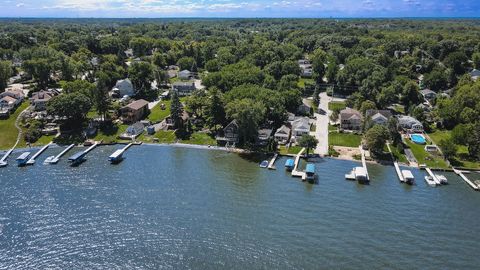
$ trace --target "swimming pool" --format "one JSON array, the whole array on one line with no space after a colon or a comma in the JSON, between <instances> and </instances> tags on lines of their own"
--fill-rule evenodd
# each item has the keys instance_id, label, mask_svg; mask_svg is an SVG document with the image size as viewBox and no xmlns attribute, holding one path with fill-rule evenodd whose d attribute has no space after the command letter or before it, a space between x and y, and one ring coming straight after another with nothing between
<instances>
[{"instance_id":1,"label":"swimming pool","mask_svg":"<svg viewBox=\"0 0 480 270\"><path fill-rule=\"evenodd\" d=\"M411 133L410 138L414 143L419 144L426 144L426 140L424 136L421 134L412 134Z\"/></svg>"}]
</instances>

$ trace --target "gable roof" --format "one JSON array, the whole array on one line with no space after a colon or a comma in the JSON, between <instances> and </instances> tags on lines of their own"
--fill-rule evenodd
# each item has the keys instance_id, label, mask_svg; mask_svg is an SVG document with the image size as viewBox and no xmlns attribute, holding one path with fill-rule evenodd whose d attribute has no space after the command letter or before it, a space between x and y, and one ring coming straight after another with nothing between
<instances>
[{"instance_id":1,"label":"gable roof","mask_svg":"<svg viewBox=\"0 0 480 270\"><path fill-rule=\"evenodd\" d=\"M30 98L34 101L46 101L50 100L53 96L53 93L47 91L41 90L41 91L33 93L32 98Z\"/></svg>"},{"instance_id":2,"label":"gable roof","mask_svg":"<svg viewBox=\"0 0 480 270\"><path fill-rule=\"evenodd\" d=\"M288 135L290 132L290 128L286 127L288 126L282 125L281 127L277 129L275 134L284 134Z\"/></svg>"},{"instance_id":3,"label":"gable roof","mask_svg":"<svg viewBox=\"0 0 480 270\"><path fill-rule=\"evenodd\" d=\"M298 118L293 121L292 122L292 128L295 129L310 129L309 118L303 117L299 117L301 118Z\"/></svg>"},{"instance_id":4,"label":"gable roof","mask_svg":"<svg viewBox=\"0 0 480 270\"><path fill-rule=\"evenodd\" d=\"M375 115L379 114L388 119L388 117L389 119L392 115L391 111L387 110L377 110L369 109L371 110L367 110L365 114L366 118L370 118L369 117L373 119Z\"/></svg>"},{"instance_id":5,"label":"gable roof","mask_svg":"<svg viewBox=\"0 0 480 270\"><path fill-rule=\"evenodd\" d=\"M424 90L420 90L420 92L423 96L432 94L436 95L436 92L433 91L429 89L422 89Z\"/></svg>"},{"instance_id":6,"label":"gable roof","mask_svg":"<svg viewBox=\"0 0 480 270\"><path fill-rule=\"evenodd\" d=\"M341 111L340 112L340 118L344 120L357 119L362 119L362 116L360 112L351 108L348 108L348 107Z\"/></svg>"},{"instance_id":7,"label":"gable roof","mask_svg":"<svg viewBox=\"0 0 480 270\"><path fill-rule=\"evenodd\" d=\"M473 77L480 77L480 70L474 69L470 72L470 75Z\"/></svg>"},{"instance_id":8,"label":"gable roof","mask_svg":"<svg viewBox=\"0 0 480 270\"><path fill-rule=\"evenodd\" d=\"M225 128L226 129L232 127L238 128L238 124L236 120L235 119L231 121Z\"/></svg>"},{"instance_id":9,"label":"gable roof","mask_svg":"<svg viewBox=\"0 0 480 270\"><path fill-rule=\"evenodd\" d=\"M18 100L14 98L9 96L4 96L6 97L1 98L1 100L6 101L8 103L13 103L17 101Z\"/></svg>"},{"instance_id":10,"label":"gable roof","mask_svg":"<svg viewBox=\"0 0 480 270\"><path fill-rule=\"evenodd\" d=\"M140 99L135 101L134 101L129 104L126 106L124 107L127 107L133 110L138 110L146 106L148 106L148 102L146 100Z\"/></svg>"}]
</instances>

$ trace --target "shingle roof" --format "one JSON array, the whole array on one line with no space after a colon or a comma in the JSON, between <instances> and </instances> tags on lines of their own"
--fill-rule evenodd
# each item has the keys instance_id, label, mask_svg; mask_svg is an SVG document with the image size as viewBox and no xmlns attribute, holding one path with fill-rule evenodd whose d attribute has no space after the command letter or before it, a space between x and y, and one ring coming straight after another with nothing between
<instances>
[{"instance_id":1,"label":"shingle roof","mask_svg":"<svg viewBox=\"0 0 480 270\"><path fill-rule=\"evenodd\" d=\"M146 106L148 106L148 102L146 100L140 99L141 100L137 100L131 103L126 106L127 107L133 110L138 110Z\"/></svg>"}]
</instances>

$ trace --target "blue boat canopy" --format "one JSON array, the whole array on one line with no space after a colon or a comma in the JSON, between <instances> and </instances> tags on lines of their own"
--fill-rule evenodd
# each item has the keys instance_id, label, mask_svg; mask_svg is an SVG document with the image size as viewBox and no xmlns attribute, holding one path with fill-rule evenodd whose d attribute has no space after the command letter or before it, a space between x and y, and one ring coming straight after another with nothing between
<instances>
[{"instance_id":1,"label":"blue boat canopy","mask_svg":"<svg viewBox=\"0 0 480 270\"><path fill-rule=\"evenodd\" d=\"M286 167L293 167L294 165L294 160L292 159L287 159L286 163L285 164Z\"/></svg>"},{"instance_id":2,"label":"blue boat canopy","mask_svg":"<svg viewBox=\"0 0 480 270\"><path fill-rule=\"evenodd\" d=\"M315 172L315 165L313 164L307 164L306 167L306 173L314 174Z\"/></svg>"}]
</instances>

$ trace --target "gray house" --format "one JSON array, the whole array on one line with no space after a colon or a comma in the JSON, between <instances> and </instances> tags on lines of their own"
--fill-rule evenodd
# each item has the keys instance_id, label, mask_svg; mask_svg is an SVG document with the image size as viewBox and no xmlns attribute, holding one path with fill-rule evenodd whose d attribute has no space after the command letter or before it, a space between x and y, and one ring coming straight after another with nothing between
<instances>
[{"instance_id":1,"label":"gray house","mask_svg":"<svg viewBox=\"0 0 480 270\"><path fill-rule=\"evenodd\" d=\"M426 101L427 100L431 100L435 99L436 95L437 95L436 92L433 91L429 89L424 89L420 91L420 93Z\"/></svg>"},{"instance_id":2,"label":"gray house","mask_svg":"<svg viewBox=\"0 0 480 270\"><path fill-rule=\"evenodd\" d=\"M386 110L367 110L365 114L366 118L366 119L370 120L373 124L377 124L386 126L387 125L389 120L392 116L392 114L390 111Z\"/></svg>"},{"instance_id":3,"label":"gray house","mask_svg":"<svg viewBox=\"0 0 480 270\"><path fill-rule=\"evenodd\" d=\"M280 144L287 144L290 138L291 130L290 128L284 125L281 126L281 127L277 129L274 135L275 140Z\"/></svg>"},{"instance_id":4,"label":"gray house","mask_svg":"<svg viewBox=\"0 0 480 270\"><path fill-rule=\"evenodd\" d=\"M400 116L398 119L398 125L402 128L408 131L417 132L422 132L424 131L422 123L416 119L410 116Z\"/></svg>"},{"instance_id":5,"label":"gray house","mask_svg":"<svg viewBox=\"0 0 480 270\"><path fill-rule=\"evenodd\" d=\"M239 141L239 128L238 124L236 120L232 120L223 130L224 136L217 136L216 139L219 144L223 144L238 143Z\"/></svg>"},{"instance_id":6,"label":"gray house","mask_svg":"<svg viewBox=\"0 0 480 270\"><path fill-rule=\"evenodd\" d=\"M195 92L196 88L194 82L175 82L172 86L172 90L177 91L180 96L185 96L190 95L194 90Z\"/></svg>"},{"instance_id":7,"label":"gray house","mask_svg":"<svg viewBox=\"0 0 480 270\"><path fill-rule=\"evenodd\" d=\"M340 112L340 125L341 129L350 130L361 130L362 126L362 122L363 118L361 113L358 111L351 108L347 108L341 111Z\"/></svg>"}]
</instances>

